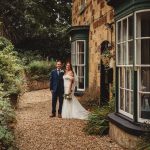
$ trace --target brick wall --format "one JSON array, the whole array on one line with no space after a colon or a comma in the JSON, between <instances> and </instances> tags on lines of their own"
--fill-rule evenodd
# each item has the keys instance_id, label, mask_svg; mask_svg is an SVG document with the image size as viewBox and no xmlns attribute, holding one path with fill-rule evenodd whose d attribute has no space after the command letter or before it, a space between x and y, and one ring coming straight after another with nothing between
<instances>
[{"instance_id":1,"label":"brick wall","mask_svg":"<svg viewBox=\"0 0 150 150\"><path fill-rule=\"evenodd\" d=\"M111 32L110 30L106 30L105 25L105 23L109 23L113 22L113 18L114 14L113 9L106 4L105 0L86 0L86 6L82 13L80 13L79 9L81 0L75 0L73 1L72 14L72 26L86 25L90 25L89 38L89 59L88 57L89 63L89 86L91 86L95 77L97 82L96 81L98 88L100 85L100 71L98 70L98 66L100 63L100 56L99 45L105 40L111 41ZM114 32L113 30L112 36L113 42L114 40Z\"/></svg>"}]
</instances>

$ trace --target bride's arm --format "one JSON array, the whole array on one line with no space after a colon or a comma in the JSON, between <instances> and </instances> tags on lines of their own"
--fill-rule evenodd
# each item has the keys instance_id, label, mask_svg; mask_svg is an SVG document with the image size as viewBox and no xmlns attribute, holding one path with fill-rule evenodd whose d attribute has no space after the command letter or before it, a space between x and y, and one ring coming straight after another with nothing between
<instances>
[{"instance_id":1,"label":"bride's arm","mask_svg":"<svg viewBox=\"0 0 150 150\"><path fill-rule=\"evenodd\" d=\"M72 77L70 86L70 90L72 93L72 88L74 81L74 75L72 71L70 74L71 78Z\"/></svg>"}]
</instances>

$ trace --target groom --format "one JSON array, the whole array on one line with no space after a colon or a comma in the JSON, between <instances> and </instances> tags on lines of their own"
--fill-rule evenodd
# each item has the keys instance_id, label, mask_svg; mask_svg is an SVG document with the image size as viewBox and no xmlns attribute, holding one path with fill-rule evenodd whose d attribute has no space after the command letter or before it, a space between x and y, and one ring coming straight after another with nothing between
<instances>
[{"instance_id":1,"label":"groom","mask_svg":"<svg viewBox=\"0 0 150 150\"><path fill-rule=\"evenodd\" d=\"M56 115L56 110L57 98L59 98L59 102L58 117L61 118L62 106L63 102L64 86L63 78L64 72L62 69L61 71L62 63L60 60L56 62L56 69L52 70L51 74L50 75L50 90L52 94L52 115L49 117L55 117Z\"/></svg>"}]
</instances>

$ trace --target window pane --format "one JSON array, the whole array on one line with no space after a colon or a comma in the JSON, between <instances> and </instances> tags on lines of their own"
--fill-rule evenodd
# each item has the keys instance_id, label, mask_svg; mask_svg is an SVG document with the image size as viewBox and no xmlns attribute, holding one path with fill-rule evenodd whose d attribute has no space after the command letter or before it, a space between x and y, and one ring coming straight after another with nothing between
<instances>
[{"instance_id":1,"label":"window pane","mask_svg":"<svg viewBox=\"0 0 150 150\"><path fill-rule=\"evenodd\" d=\"M127 53L126 48L127 47L126 43L123 43L123 50L121 56L122 56L123 64L124 65L128 64L127 63L126 57Z\"/></svg>"},{"instance_id":2,"label":"window pane","mask_svg":"<svg viewBox=\"0 0 150 150\"><path fill-rule=\"evenodd\" d=\"M78 88L83 89L84 89L84 78L79 77L78 80Z\"/></svg>"},{"instance_id":3,"label":"window pane","mask_svg":"<svg viewBox=\"0 0 150 150\"><path fill-rule=\"evenodd\" d=\"M129 108L130 96L130 92L128 91L124 92L126 93L126 97L125 106L125 111L129 113Z\"/></svg>"},{"instance_id":4,"label":"window pane","mask_svg":"<svg viewBox=\"0 0 150 150\"><path fill-rule=\"evenodd\" d=\"M134 77L133 66L131 69L131 90L135 89L134 88Z\"/></svg>"},{"instance_id":5,"label":"window pane","mask_svg":"<svg viewBox=\"0 0 150 150\"><path fill-rule=\"evenodd\" d=\"M79 53L79 56L78 61L79 61L78 64L84 64L84 53Z\"/></svg>"},{"instance_id":6,"label":"window pane","mask_svg":"<svg viewBox=\"0 0 150 150\"><path fill-rule=\"evenodd\" d=\"M141 91L150 92L150 67L142 67L140 73L141 71L141 83L140 87Z\"/></svg>"},{"instance_id":7,"label":"window pane","mask_svg":"<svg viewBox=\"0 0 150 150\"><path fill-rule=\"evenodd\" d=\"M149 15L150 17L150 12L140 12L142 13L137 13L137 37L150 37L150 19Z\"/></svg>"},{"instance_id":8,"label":"window pane","mask_svg":"<svg viewBox=\"0 0 150 150\"><path fill-rule=\"evenodd\" d=\"M84 41L79 41L77 42L78 46L78 52L81 53L79 52L84 52Z\"/></svg>"},{"instance_id":9,"label":"window pane","mask_svg":"<svg viewBox=\"0 0 150 150\"><path fill-rule=\"evenodd\" d=\"M121 40L121 22L118 22L117 26L118 24L118 29L117 33L119 34L117 36L118 44Z\"/></svg>"},{"instance_id":10,"label":"window pane","mask_svg":"<svg viewBox=\"0 0 150 150\"><path fill-rule=\"evenodd\" d=\"M133 25L134 21L133 20L133 16L132 16L128 18L128 37L129 41L131 39L133 39L133 33L134 29L133 31Z\"/></svg>"},{"instance_id":11,"label":"window pane","mask_svg":"<svg viewBox=\"0 0 150 150\"><path fill-rule=\"evenodd\" d=\"M124 68L120 68L120 87L122 87L123 89L124 85Z\"/></svg>"},{"instance_id":12,"label":"window pane","mask_svg":"<svg viewBox=\"0 0 150 150\"><path fill-rule=\"evenodd\" d=\"M143 64L150 64L150 39L141 39L143 40L139 40L135 41L137 42L137 62L136 60L137 64L140 64L138 65Z\"/></svg>"},{"instance_id":13,"label":"window pane","mask_svg":"<svg viewBox=\"0 0 150 150\"><path fill-rule=\"evenodd\" d=\"M83 77L84 77L84 66L78 66L78 76Z\"/></svg>"},{"instance_id":14,"label":"window pane","mask_svg":"<svg viewBox=\"0 0 150 150\"><path fill-rule=\"evenodd\" d=\"M77 55L73 54L72 53L71 58L72 65L76 65L76 56Z\"/></svg>"},{"instance_id":15,"label":"window pane","mask_svg":"<svg viewBox=\"0 0 150 150\"><path fill-rule=\"evenodd\" d=\"M123 20L123 41L126 41L127 39L127 19Z\"/></svg>"},{"instance_id":16,"label":"window pane","mask_svg":"<svg viewBox=\"0 0 150 150\"><path fill-rule=\"evenodd\" d=\"M133 116L133 103L134 105L133 96L134 98L133 92L130 92L131 96L130 94L131 98L131 106L130 110L131 108L130 112Z\"/></svg>"},{"instance_id":17,"label":"window pane","mask_svg":"<svg viewBox=\"0 0 150 150\"><path fill-rule=\"evenodd\" d=\"M121 65L121 46L122 45L118 44L117 55L118 59L117 57L118 61L118 65Z\"/></svg>"},{"instance_id":18,"label":"window pane","mask_svg":"<svg viewBox=\"0 0 150 150\"><path fill-rule=\"evenodd\" d=\"M124 110L124 97L125 99L124 94L124 90L120 89L120 109L123 110Z\"/></svg>"},{"instance_id":19,"label":"window pane","mask_svg":"<svg viewBox=\"0 0 150 150\"><path fill-rule=\"evenodd\" d=\"M140 111L141 109L141 115L140 113L141 118L146 119L150 119L150 94L140 94L141 103L140 107L141 105Z\"/></svg>"},{"instance_id":20,"label":"window pane","mask_svg":"<svg viewBox=\"0 0 150 150\"><path fill-rule=\"evenodd\" d=\"M73 68L74 73L77 75L77 66L72 66Z\"/></svg>"},{"instance_id":21,"label":"window pane","mask_svg":"<svg viewBox=\"0 0 150 150\"><path fill-rule=\"evenodd\" d=\"M133 64L133 58L134 50L134 46L133 41L129 41L131 42L128 42L128 63L129 65Z\"/></svg>"},{"instance_id":22,"label":"window pane","mask_svg":"<svg viewBox=\"0 0 150 150\"><path fill-rule=\"evenodd\" d=\"M126 68L126 76L125 74L126 80L126 88L129 89L130 89L131 82L130 77L131 79L130 68Z\"/></svg>"}]
</instances>

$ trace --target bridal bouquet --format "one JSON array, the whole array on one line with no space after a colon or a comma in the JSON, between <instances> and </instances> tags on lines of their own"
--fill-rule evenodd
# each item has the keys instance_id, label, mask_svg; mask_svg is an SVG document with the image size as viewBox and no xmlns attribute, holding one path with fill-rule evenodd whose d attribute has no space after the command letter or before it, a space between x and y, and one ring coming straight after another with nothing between
<instances>
[{"instance_id":1,"label":"bridal bouquet","mask_svg":"<svg viewBox=\"0 0 150 150\"><path fill-rule=\"evenodd\" d=\"M64 98L67 100L72 100L72 98L71 93L67 94L64 94Z\"/></svg>"}]
</instances>

